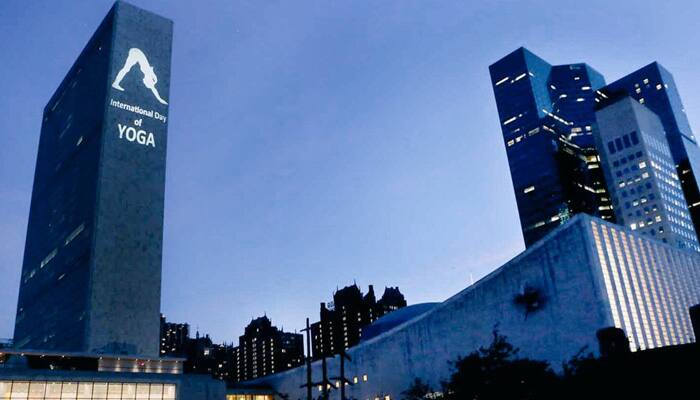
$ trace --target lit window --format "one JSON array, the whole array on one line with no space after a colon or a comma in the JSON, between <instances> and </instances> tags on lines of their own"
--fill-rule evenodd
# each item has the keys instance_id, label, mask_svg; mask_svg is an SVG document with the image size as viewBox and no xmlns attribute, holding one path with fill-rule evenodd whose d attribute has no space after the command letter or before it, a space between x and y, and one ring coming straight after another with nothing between
<instances>
[{"instance_id":1,"label":"lit window","mask_svg":"<svg viewBox=\"0 0 700 400\"><path fill-rule=\"evenodd\" d=\"M528 193L534 191L535 189L535 187L534 186L530 186L526 188L523 191L524 193Z\"/></svg>"},{"instance_id":2,"label":"lit window","mask_svg":"<svg viewBox=\"0 0 700 400\"><path fill-rule=\"evenodd\" d=\"M363 382L367 382L368 381L368 377L367 374L364 374L362 377Z\"/></svg>"},{"instance_id":3,"label":"lit window","mask_svg":"<svg viewBox=\"0 0 700 400\"><path fill-rule=\"evenodd\" d=\"M83 231L85 227L83 223L74 230L65 240L64 245L67 245L72 241Z\"/></svg>"},{"instance_id":4,"label":"lit window","mask_svg":"<svg viewBox=\"0 0 700 400\"><path fill-rule=\"evenodd\" d=\"M495 86L498 86L507 81L508 81L509 77L504 77L504 78L500 80L497 82L496 82Z\"/></svg>"},{"instance_id":5,"label":"lit window","mask_svg":"<svg viewBox=\"0 0 700 400\"><path fill-rule=\"evenodd\" d=\"M49 253L41 263L40 266L40 268L42 268L48 264L56 255L57 253L57 249L55 249Z\"/></svg>"},{"instance_id":6,"label":"lit window","mask_svg":"<svg viewBox=\"0 0 700 400\"><path fill-rule=\"evenodd\" d=\"M516 120L517 118L518 117L513 117L503 122L503 125L506 125Z\"/></svg>"}]
</instances>

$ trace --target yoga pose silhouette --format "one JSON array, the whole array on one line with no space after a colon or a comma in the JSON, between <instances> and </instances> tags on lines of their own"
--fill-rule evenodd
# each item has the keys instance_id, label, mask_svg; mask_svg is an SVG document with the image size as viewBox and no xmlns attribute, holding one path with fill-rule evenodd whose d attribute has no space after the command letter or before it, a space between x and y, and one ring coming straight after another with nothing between
<instances>
[{"instance_id":1,"label":"yoga pose silhouette","mask_svg":"<svg viewBox=\"0 0 700 400\"><path fill-rule=\"evenodd\" d=\"M155 86L158 80L153 68L148 61L145 54L139 48L131 48L128 53L128 56L124 65L118 73L112 85L113 88L122 91L126 90L120 85L123 79L135 64L138 64L143 76L143 84L150 89L159 102L166 105L168 104L165 100L161 98L158 91Z\"/></svg>"}]
</instances>

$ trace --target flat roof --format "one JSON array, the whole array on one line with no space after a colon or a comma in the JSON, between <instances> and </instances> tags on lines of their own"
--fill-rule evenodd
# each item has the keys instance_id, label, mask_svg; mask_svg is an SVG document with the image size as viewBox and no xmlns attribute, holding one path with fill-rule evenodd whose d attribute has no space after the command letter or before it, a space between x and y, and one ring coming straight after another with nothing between
<instances>
[{"instance_id":1,"label":"flat roof","mask_svg":"<svg viewBox=\"0 0 700 400\"><path fill-rule=\"evenodd\" d=\"M187 358L175 357L150 357L141 355L115 354L92 353L86 352L62 352L38 350L26 349L4 348L0 348L0 355L13 355L47 357L83 358L104 359L120 359L140 361L167 362L184 362Z\"/></svg>"}]
</instances>

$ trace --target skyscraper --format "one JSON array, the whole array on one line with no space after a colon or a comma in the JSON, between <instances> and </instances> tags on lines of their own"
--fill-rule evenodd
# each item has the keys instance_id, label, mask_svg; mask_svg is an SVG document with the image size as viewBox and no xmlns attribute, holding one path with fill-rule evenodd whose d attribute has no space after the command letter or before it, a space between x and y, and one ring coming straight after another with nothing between
<instances>
[{"instance_id":1,"label":"skyscraper","mask_svg":"<svg viewBox=\"0 0 700 400\"><path fill-rule=\"evenodd\" d=\"M603 76L585 63L553 66L526 49L519 48L489 67L514 188L525 244L529 246L577 213L588 213L610 221L615 220L595 147L593 136L596 129L595 112L595 91L605 85Z\"/></svg>"},{"instance_id":2,"label":"skyscraper","mask_svg":"<svg viewBox=\"0 0 700 400\"><path fill-rule=\"evenodd\" d=\"M160 335L160 356L182 356L185 352L189 339L189 324L185 323L175 323L167 321L164 315L161 314Z\"/></svg>"},{"instance_id":3,"label":"skyscraper","mask_svg":"<svg viewBox=\"0 0 700 400\"><path fill-rule=\"evenodd\" d=\"M273 325L268 317L264 316L254 319L245 329L244 335L240 336L236 362L238 375L235 380L240 381L249 380L272 374L296 367L303 363L304 357L303 335L295 333L284 332Z\"/></svg>"},{"instance_id":4,"label":"skyscraper","mask_svg":"<svg viewBox=\"0 0 700 400\"><path fill-rule=\"evenodd\" d=\"M29 217L14 337L16 347L23 349L144 355L155 357L159 351L159 324L163 215L172 25L171 21L122 2L117 2L92 37L48 103L44 111Z\"/></svg>"},{"instance_id":5,"label":"skyscraper","mask_svg":"<svg viewBox=\"0 0 700 400\"><path fill-rule=\"evenodd\" d=\"M664 129L658 116L637 101L629 97L623 97L599 110L597 116L599 127L598 146L613 202L617 222L632 229L678 247L700 251L696 233L685 200Z\"/></svg>"},{"instance_id":6,"label":"skyscraper","mask_svg":"<svg viewBox=\"0 0 700 400\"><path fill-rule=\"evenodd\" d=\"M362 337L363 329L384 315L401 308L406 307L407 303L398 287L387 287L378 302L374 292L373 285L369 285L368 293L364 295L356 284L335 291L332 304L321 303L320 312L320 321L311 325L313 355L315 359L336 355L359 343Z\"/></svg>"},{"instance_id":7,"label":"skyscraper","mask_svg":"<svg viewBox=\"0 0 700 400\"><path fill-rule=\"evenodd\" d=\"M700 233L700 195L698 179L700 179L700 150L696 139L691 129L674 79L670 72L656 62L654 62L602 88L597 95L597 101L602 104L613 102L620 97L629 96L635 99L657 115L666 133L666 136L689 210L693 221L696 233Z\"/></svg>"}]
</instances>

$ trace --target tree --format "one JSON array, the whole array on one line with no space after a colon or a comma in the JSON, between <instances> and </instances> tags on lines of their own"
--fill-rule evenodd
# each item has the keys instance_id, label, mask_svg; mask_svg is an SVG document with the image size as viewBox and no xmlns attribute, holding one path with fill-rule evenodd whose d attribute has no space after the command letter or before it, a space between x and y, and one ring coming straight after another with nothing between
<instances>
[{"instance_id":1,"label":"tree","mask_svg":"<svg viewBox=\"0 0 700 400\"><path fill-rule=\"evenodd\" d=\"M546 399L553 398L559 383L559 379L546 362L517 357L518 349L509 343L506 338L494 330L492 343L487 347L482 347L463 358L459 358L454 364L455 370L448 382L443 383L445 399L452 400L478 399L482 400L521 399Z\"/></svg>"},{"instance_id":2,"label":"tree","mask_svg":"<svg viewBox=\"0 0 700 400\"><path fill-rule=\"evenodd\" d=\"M415 379L409 388L402 393L402 400L424 400L427 396L433 392L432 388L427 384L423 382L420 378L415 378Z\"/></svg>"}]
</instances>

